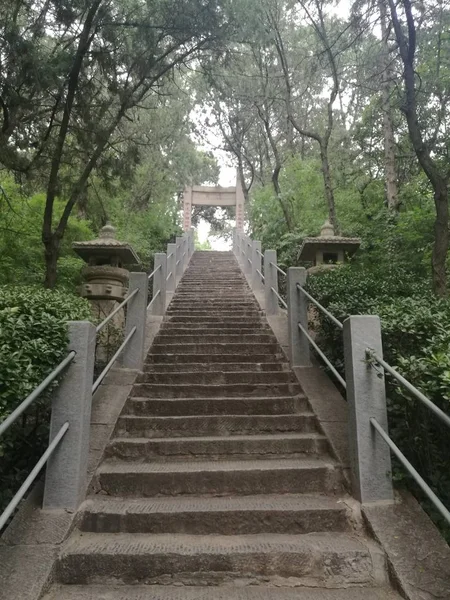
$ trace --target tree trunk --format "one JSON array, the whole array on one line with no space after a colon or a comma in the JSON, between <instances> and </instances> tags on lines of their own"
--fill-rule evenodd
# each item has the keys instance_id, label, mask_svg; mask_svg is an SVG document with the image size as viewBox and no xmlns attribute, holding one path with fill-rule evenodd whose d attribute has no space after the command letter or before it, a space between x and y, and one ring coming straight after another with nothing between
<instances>
[{"instance_id":1,"label":"tree trunk","mask_svg":"<svg viewBox=\"0 0 450 600\"><path fill-rule=\"evenodd\" d=\"M334 193L332 185L331 175L328 154L328 149L326 144L320 142L320 152L322 169L324 184L325 196L328 208L329 220L333 227L336 235L340 233L339 225L337 219L335 205Z\"/></svg>"},{"instance_id":2,"label":"tree trunk","mask_svg":"<svg viewBox=\"0 0 450 600\"><path fill-rule=\"evenodd\" d=\"M436 295L443 297L447 295L447 281L446 262L449 245L449 229L448 225L449 219L448 194L448 187L443 181L436 187L434 195L436 211L436 217L434 227L434 243L432 257L432 273L433 289Z\"/></svg>"},{"instance_id":3,"label":"tree trunk","mask_svg":"<svg viewBox=\"0 0 450 600\"><path fill-rule=\"evenodd\" d=\"M53 289L56 285L57 279L57 263L59 256L59 242L53 234L52 236L44 241L45 250L44 254L45 260L45 273L44 286L49 289Z\"/></svg>"},{"instance_id":4,"label":"tree trunk","mask_svg":"<svg viewBox=\"0 0 450 600\"><path fill-rule=\"evenodd\" d=\"M388 43L389 31L388 33L387 14L385 0L380 0L379 4L381 21L382 41L382 100L383 122L385 161L385 175L387 204L390 211L397 212L399 207L398 198L397 173L395 151L395 142L392 119L391 92L391 82L392 70L390 67Z\"/></svg>"},{"instance_id":5,"label":"tree trunk","mask_svg":"<svg viewBox=\"0 0 450 600\"><path fill-rule=\"evenodd\" d=\"M281 168L280 166L277 166L273 172L272 181L276 196L281 207L286 224L288 231L292 232L294 228L290 213L288 208L283 200L281 196L282 192L279 183L279 175Z\"/></svg>"}]
</instances>

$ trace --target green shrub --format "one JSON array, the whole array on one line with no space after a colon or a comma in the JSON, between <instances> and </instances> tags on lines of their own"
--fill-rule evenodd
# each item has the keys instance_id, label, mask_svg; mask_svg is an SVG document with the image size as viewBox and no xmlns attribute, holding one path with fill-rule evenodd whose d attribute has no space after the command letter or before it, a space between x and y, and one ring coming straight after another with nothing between
<instances>
[{"instance_id":1,"label":"green shrub","mask_svg":"<svg viewBox=\"0 0 450 600\"><path fill-rule=\"evenodd\" d=\"M44 290L38 287L14 286L0 286L0 421L9 415L67 354L67 330L66 321L71 320L87 320L91 319L89 304L84 300L66 292ZM48 443L49 390L46 392L19 419L0 440L0 479L2 483L0 494L0 507L5 505L15 491L20 485Z\"/></svg>"},{"instance_id":2,"label":"green shrub","mask_svg":"<svg viewBox=\"0 0 450 600\"><path fill-rule=\"evenodd\" d=\"M350 265L337 270L310 277L308 284L310 293L342 321L348 316L353 314L376 314L380 316L383 335L384 359L443 410L450 415L450 302L433 297L426 282L418 280L414 274L382 270L375 267L371 269ZM450 439L448 428L435 416L391 377L386 376L390 433L396 443L446 505L450 505ZM321 313L315 323L320 345L339 370L343 372L342 332ZM441 519L401 466L394 462L394 478L412 489L439 525L448 533Z\"/></svg>"}]
</instances>

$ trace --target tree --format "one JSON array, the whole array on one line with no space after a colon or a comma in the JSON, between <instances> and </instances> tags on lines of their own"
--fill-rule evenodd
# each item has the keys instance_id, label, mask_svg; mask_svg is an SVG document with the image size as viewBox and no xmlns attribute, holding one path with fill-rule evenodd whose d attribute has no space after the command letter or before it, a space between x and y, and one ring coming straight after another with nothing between
<instances>
[{"instance_id":1,"label":"tree","mask_svg":"<svg viewBox=\"0 0 450 600\"><path fill-rule=\"evenodd\" d=\"M441 138L445 136L443 128L450 95L448 91L443 93L440 80L443 57L442 38L444 17L443 2L438 2L438 12L440 16L440 25L438 29L438 51L436 65L435 98L439 99L439 109L434 120L434 127L429 135L430 125L423 122L423 112L419 111L418 100L420 83L416 71L417 35L416 20L411 0L401 0L398 4L393 0L388 0L393 26L401 60L403 65L404 99L401 107L407 122L410 139L418 159L433 189L436 214L434 229L435 237L432 258L432 276L434 292L441 297L447 295L447 283L446 262L449 245L449 226L448 190L450 175L450 167L448 159L448 144ZM446 14L447 24L449 21L448 10Z\"/></svg>"},{"instance_id":2,"label":"tree","mask_svg":"<svg viewBox=\"0 0 450 600\"><path fill-rule=\"evenodd\" d=\"M111 141L123 120L128 118L133 107L140 105L150 94L159 93L164 82L176 66L180 66L193 59L202 51L213 49L229 26L228 14L217 0L201 1L151 0L145 4L132 0L128 3L102 0L67 0L61 3L36 3L31 8L22 0L15 0L11 6L1 5L1 11L5 15L0 56L3 67L0 78L0 104L3 120L0 133L0 161L8 168L24 176L45 179L46 201L41 237L45 247L46 272L45 283L49 288L56 284L56 267L62 239L72 210L85 193L90 175L95 170L108 171L116 153ZM60 218L55 221L54 206L56 197L65 198L65 207Z\"/></svg>"}]
</instances>

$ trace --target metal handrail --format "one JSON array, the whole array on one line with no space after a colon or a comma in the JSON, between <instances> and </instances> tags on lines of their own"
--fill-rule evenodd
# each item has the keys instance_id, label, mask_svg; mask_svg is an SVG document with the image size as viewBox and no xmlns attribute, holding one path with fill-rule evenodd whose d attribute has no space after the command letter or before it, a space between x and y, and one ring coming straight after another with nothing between
<instances>
[{"instance_id":1,"label":"metal handrail","mask_svg":"<svg viewBox=\"0 0 450 600\"><path fill-rule=\"evenodd\" d=\"M287 273L282 270L278 265L272 262L271 261L270 265L275 267L276 270L280 272L283 276L287 277Z\"/></svg>"},{"instance_id":2,"label":"metal handrail","mask_svg":"<svg viewBox=\"0 0 450 600\"><path fill-rule=\"evenodd\" d=\"M0 425L0 437L32 403L65 368L69 364L70 364L76 355L76 351L71 351L53 370L27 397Z\"/></svg>"},{"instance_id":3,"label":"metal handrail","mask_svg":"<svg viewBox=\"0 0 450 600\"><path fill-rule=\"evenodd\" d=\"M274 287L271 287L271 289L285 309L288 309L288 305L287 304L284 300L275 289Z\"/></svg>"},{"instance_id":4,"label":"metal handrail","mask_svg":"<svg viewBox=\"0 0 450 600\"><path fill-rule=\"evenodd\" d=\"M94 393L97 389L121 353L136 331L138 327L134 326L122 343L116 352L108 363L92 386L92 393Z\"/></svg>"},{"instance_id":5,"label":"metal handrail","mask_svg":"<svg viewBox=\"0 0 450 600\"><path fill-rule=\"evenodd\" d=\"M450 428L450 417L428 398L385 361L379 357L372 349L366 349L366 354L368 358L372 358L400 383L444 422Z\"/></svg>"},{"instance_id":6,"label":"metal handrail","mask_svg":"<svg viewBox=\"0 0 450 600\"><path fill-rule=\"evenodd\" d=\"M33 483L48 460L66 433L69 428L69 422L65 422L48 447L24 482L0 516L0 531L4 527L20 502L23 498L30 487Z\"/></svg>"},{"instance_id":7,"label":"metal handrail","mask_svg":"<svg viewBox=\"0 0 450 600\"><path fill-rule=\"evenodd\" d=\"M252 264L252 260L249 258L247 258L247 261L251 264Z\"/></svg>"},{"instance_id":8,"label":"metal handrail","mask_svg":"<svg viewBox=\"0 0 450 600\"><path fill-rule=\"evenodd\" d=\"M102 330L105 326L121 308L122 308L139 292L139 288L136 288L133 292L126 297L121 304L120 304L101 322L96 328L96 333L97 333Z\"/></svg>"},{"instance_id":9,"label":"metal handrail","mask_svg":"<svg viewBox=\"0 0 450 600\"><path fill-rule=\"evenodd\" d=\"M176 267L177 266L180 264L181 260L180 258L176 263Z\"/></svg>"},{"instance_id":10,"label":"metal handrail","mask_svg":"<svg viewBox=\"0 0 450 600\"><path fill-rule=\"evenodd\" d=\"M303 326L299 322L298 325L299 328L322 359L325 363L330 369L341 384L345 390L347 386L345 381L323 352L316 343Z\"/></svg>"},{"instance_id":11,"label":"metal handrail","mask_svg":"<svg viewBox=\"0 0 450 600\"><path fill-rule=\"evenodd\" d=\"M263 274L262 274L260 270L256 269L257 275L258 273L260 277L263 283L264 281L265 283L265 278Z\"/></svg>"},{"instance_id":12,"label":"metal handrail","mask_svg":"<svg viewBox=\"0 0 450 600\"><path fill-rule=\"evenodd\" d=\"M150 280L156 273L160 268L161 270L162 265L160 265L162 264L158 265L148 277L149 282Z\"/></svg>"},{"instance_id":13,"label":"metal handrail","mask_svg":"<svg viewBox=\"0 0 450 600\"><path fill-rule=\"evenodd\" d=\"M167 260L173 256L174 252L173 251L167 256Z\"/></svg>"},{"instance_id":14,"label":"metal handrail","mask_svg":"<svg viewBox=\"0 0 450 600\"><path fill-rule=\"evenodd\" d=\"M335 317L324 307L305 290L301 285L297 283L297 288L298 290L306 295L308 299L312 302L336 325L341 329L343 329L343 324Z\"/></svg>"},{"instance_id":15,"label":"metal handrail","mask_svg":"<svg viewBox=\"0 0 450 600\"><path fill-rule=\"evenodd\" d=\"M261 251L260 252L257 248L256 250L256 253L261 257L263 258L264 256Z\"/></svg>"},{"instance_id":16,"label":"metal handrail","mask_svg":"<svg viewBox=\"0 0 450 600\"><path fill-rule=\"evenodd\" d=\"M158 290L150 302L147 306L147 310L149 310L153 303L160 294L160 290Z\"/></svg>"},{"instance_id":17,"label":"metal handrail","mask_svg":"<svg viewBox=\"0 0 450 600\"><path fill-rule=\"evenodd\" d=\"M166 280L167 282L172 275L172 272L171 272L167 275Z\"/></svg>"},{"instance_id":18,"label":"metal handrail","mask_svg":"<svg viewBox=\"0 0 450 600\"><path fill-rule=\"evenodd\" d=\"M439 499L397 446L375 418L370 418L370 423L379 434L398 459L412 476L437 509L450 525L450 512Z\"/></svg>"}]
</instances>

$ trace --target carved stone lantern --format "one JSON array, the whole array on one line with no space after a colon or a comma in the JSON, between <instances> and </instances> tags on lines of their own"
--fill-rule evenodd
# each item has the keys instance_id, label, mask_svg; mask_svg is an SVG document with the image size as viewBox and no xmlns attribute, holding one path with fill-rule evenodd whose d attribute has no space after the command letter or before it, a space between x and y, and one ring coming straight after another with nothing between
<instances>
[{"instance_id":1,"label":"carved stone lantern","mask_svg":"<svg viewBox=\"0 0 450 600\"><path fill-rule=\"evenodd\" d=\"M361 242L360 238L353 238L336 236L332 224L327 220L321 228L321 232L319 237L311 237L305 238L299 252L299 261L312 262L313 266L308 269L309 273L317 272L321 270L332 269L343 263L356 253L360 246Z\"/></svg>"},{"instance_id":2,"label":"carved stone lantern","mask_svg":"<svg viewBox=\"0 0 450 600\"><path fill-rule=\"evenodd\" d=\"M81 272L84 281L80 289L80 295L91 301L91 308L94 318L100 321L110 314L118 304L122 302L127 292L129 277L129 271L123 266L139 263L139 258L129 244L118 241L115 236L115 228L109 223L100 230L99 237L93 240L76 242L72 244L73 249L87 264ZM120 309L101 333L99 340L97 359L100 363L106 360L111 353L110 349L115 347L122 334L124 319L124 312Z\"/></svg>"}]
</instances>

